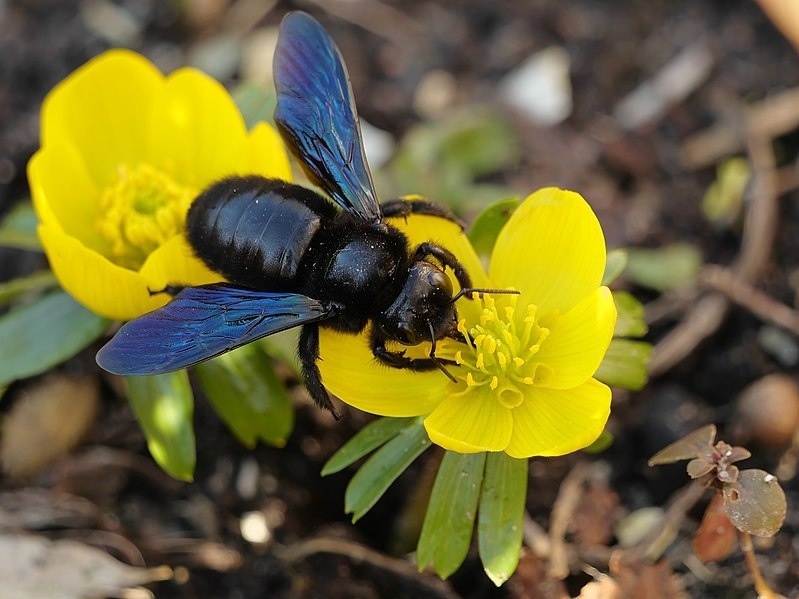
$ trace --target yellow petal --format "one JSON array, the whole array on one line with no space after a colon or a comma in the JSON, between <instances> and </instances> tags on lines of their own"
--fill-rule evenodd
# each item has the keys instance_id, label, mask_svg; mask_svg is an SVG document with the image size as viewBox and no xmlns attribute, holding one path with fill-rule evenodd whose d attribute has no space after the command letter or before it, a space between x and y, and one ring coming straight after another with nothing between
<instances>
[{"instance_id":1,"label":"yellow petal","mask_svg":"<svg viewBox=\"0 0 799 599\"><path fill-rule=\"evenodd\" d=\"M152 115L148 161L174 174L182 184L201 188L226 175L246 173L249 163L247 133L243 119L230 96L222 85L206 75L194 69L185 68L177 71L168 78L156 112Z\"/></svg>"},{"instance_id":2,"label":"yellow petal","mask_svg":"<svg viewBox=\"0 0 799 599\"><path fill-rule=\"evenodd\" d=\"M290 162L281 138L275 129L264 121L256 125L251 131L248 138L248 147L250 160L248 173L259 174L265 177L291 181L292 177Z\"/></svg>"},{"instance_id":3,"label":"yellow petal","mask_svg":"<svg viewBox=\"0 0 799 599\"><path fill-rule=\"evenodd\" d=\"M169 298L166 294L151 296L148 291L148 282L139 273L117 266L76 239L65 234L56 224L39 226L38 235L46 252L52 268L62 287L89 310L111 319L129 320L161 306L167 302Z\"/></svg>"},{"instance_id":4,"label":"yellow petal","mask_svg":"<svg viewBox=\"0 0 799 599\"><path fill-rule=\"evenodd\" d=\"M529 395L522 404L513 410L513 433L506 450L511 457L522 458L534 456L554 456L563 455L584 448L597 439L602 432L610 413L611 393L608 387L594 379L590 379L574 389L563 390L532 388Z\"/></svg>"},{"instance_id":5,"label":"yellow petal","mask_svg":"<svg viewBox=\"0 0 799 599\"><path fill-rule=\"evenodd\" d=\"M136 53L125 50L111 50L88 62L55 87L46 98L42 110L42 147L52 144L73 144L83 158L90 176L98 188L103 188L110 182L119 163L136 164L147 155L149 119L155 108L159 90L164 84L164 77L152 63Z\"/></svg>"},{"instance_id":6,"label":"yellow petal","mask_svg":"<svg viewBox=\"0 0 799 599\"><path fill-rule=\"evenodd\" d=\"M425 420L424 424L430 438L435 443L447 449L464 453L472 453L482 451L501 451L506 448L513 432L513 416L512 411L504 407L489 393L483 393L478 390L462 396L450 397L441 402Z\"/></svg>"},{"instance_id":7,"label":"yellow petal","mask_svg":"<svg viewBox=\"0 0 799 599\"><path fill-rule=\"evenodd\" d=\"M532 303L538 305L540 314L544 314L554 308L566 312L600 285L605 265L606 251L603 233L596 217L590 207L579 194L555 188L545 188L530 195L515 212L500 233L492 254L489 270L491 279L504 285L511 285L522 291L521 305Z\"/></svg>"},{"instance_id":8,"label":"yellow petal","mask_svg":"<svg viewBox=\"0 0 799 599\"><path fill-rule=\"evenodd\" d=\"M406 218L395 218L387 219L390 224L398 229L408 237L411 253L421 244L427 242L432 242L452 252L464 267L471 279L472 287L491 287L481 262L466 235L458 224L443 218L426 215L412 214ZM459 317L465 317L470 322L474 322L479 318L480 310L471 299L464 298L457 303ZM450 269L446 269L456 291L461 288Z\"/></svg>"},{"instance_id":9,"label":"yellow petal","mask_svg":"<svg viewBox=\"0 0 799 599\"><path fill-rule=\"evenodd\" d=\"M64 232L81 240L84 245L104 255L109 251L108 242L100 235L96 226L99 210L99 192L93 182L82 159L73 146L55 143L37 151L28 163L28 175L34 207L41 223L46 224L53 221L57 222Z\"/></svg>"},{"instance_id":10,"label":"yellow petal","mask_svg":"<svg viewBox=\"0 0 799 599\"><path fill-rule=\"evenodd\" d=\"M387 367L377 362L369 349L367 335L346 335L323 328L320 333L320 359L318 363L325 387L344 402L364 411L385 416L415 416L429 413L442 399L444 390L450 381L439 371L415 372Z\"/></svg>"},{"instance_id":11,"label":"yellow petal","mask_svg":"<svg viewBox=\"0 0 799 599\"><path fill-rule=\"evenodd\" d=\"M572 309L558 318L550 328L550 333L534 358L552 369L553 377L546 386L552 388L565 389L580 385L593 375L604 357L612 337L616 319L616 307L610 291L607 287L600 287Z\"/></svg>"},{"instance_id":12,"label":"yellow petal","mask_svg":"<svg viewBox=\"0 0 799 599\"><path fill-rule=\"evenodd\" d=\"M149 255L140 270L140 274L145 278L150 289L159 290L168 285L187 285L194 286L223 281L224 279L221 275L211 270L198 258L194 254L184 235L180 234L172 238Z\"/></svg>"}]
</instances>

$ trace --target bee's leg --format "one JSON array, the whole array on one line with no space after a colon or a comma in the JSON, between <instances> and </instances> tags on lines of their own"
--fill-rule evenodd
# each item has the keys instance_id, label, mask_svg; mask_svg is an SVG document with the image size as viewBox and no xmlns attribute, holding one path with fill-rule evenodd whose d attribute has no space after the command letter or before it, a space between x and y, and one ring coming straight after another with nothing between
<instances>
[{"instance_id":1,"label":"bee's leg","mask_svg":"<svg viewBox=\"0 0 799 599\"><path fill-rule=\"evenodd\" d=\"M167 284L163 289L155 290L148 288L148 292L150 296L157 295L163 293L170 295L171 297L175 296L189 285L174 283L172 284Z\"/></svg>"},{"instance_id":2,"label":"bee's leg","mask_svg":"<svg viewBox=\"0 0 799 599\"><path fill-rule=\"evenodd\" d=\"M331 412L335 419L339 419L340 415L334 408L329 395L322 383L320 371L316 363L319 358L319 327L315 324L306 324L302 328L298 344L298 354L300 361L303 378L307 389L318 406Z\"/></svg>"},{"instance_id":3,"label":"bee's leg","mask_svg":"<svg viewBox=\"0 0 799 599\"><path fill-rule=\"evenodd\" d=\"M429 256L436 258L444 265L451 268L456 279L462 289L468 289L472 287L471 279L465 268L455 256L452 252L442 247L430 242L426 242L419 245L416 250L413 260L415 261L422 260Z\"/></svg>"},{"instance_id":4,"label":"bee's leg","mask_svg":"<svg viewBox=\"0 0 799 599\"><path fill-rule=\"evenodd\" d=\"M463 231L464 227L464 223L453 214L447 207L432 201L425 199L407 200L409 199L399 198L380 205L384 218L400 217L407 218L411 214L419 214L433 216L443 218L457 224Z\"/></svg>"},{"instance_id":5,"label":"bee's leg","mask_svg":"<svg viewBox=\"0 0 799 599\"><path fill-rule=\"evenodd\" d=\"M405 350L400 352L392 351L386 348L386 342L388 339L374 326L370 333L370 345L372 353L379 362L387 366L398 369L405 369L417 372L428 371L438 369L442 370L450 379L454 380L452 376L445 368L445 364L450 363L455 364L449 360L443 360L435 357L435 343L433 343L429 358L410 358L405 355Z\"/></svg>"}]
</instances>

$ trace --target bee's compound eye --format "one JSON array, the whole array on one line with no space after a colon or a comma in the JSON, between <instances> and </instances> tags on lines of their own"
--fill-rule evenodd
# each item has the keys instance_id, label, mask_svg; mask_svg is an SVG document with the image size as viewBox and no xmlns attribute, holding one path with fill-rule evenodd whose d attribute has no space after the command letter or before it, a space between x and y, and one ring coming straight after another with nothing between
<instances>
[{"instance_id":1,"label":"bee's compound eye","mask_svg":"<svg viewBox=\"0 0 799 599\"><path fill-rule=\"evenodd\" d=\"M428 274L428 284L435 289L443 291L448 297L452 296L453 289L451 280L445 273L439 270L435 270Z\"/></svg>"}]
</instances>

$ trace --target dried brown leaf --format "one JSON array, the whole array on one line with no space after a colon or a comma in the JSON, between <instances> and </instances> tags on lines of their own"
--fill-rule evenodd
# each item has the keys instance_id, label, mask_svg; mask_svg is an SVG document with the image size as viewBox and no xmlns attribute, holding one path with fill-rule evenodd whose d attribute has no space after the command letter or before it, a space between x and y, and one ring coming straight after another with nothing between
<instances>
[{"instance_id":1,"label":"dried brown leaf","mask_svg":"<svg viewBox=\"0 0 799 599\"><path fill-rule=\"evenodd\" d=\"M138 568L121 563L99 549L74 541L51 541L43 537L20 535L0 535L0 587L4 597L18 597L28 599L87 599L101 596L118 595L120 590L159 580L165 580L171 577L171 569L165 566L153 568Z\"/></svg>"},{"instance_id":2,"label":"dried brown leaf","mask_svg":"<svg viewBox=\"0 0 799 599\"><path fill-rule=\"evenodd\" d=\"M0 445L0 458L4 471L14 477L28 477L33 475L53 460L76 446L94 421L99 403L99 390L97 378L91 377L76 379L61 376L54 376L44 380L41 384L24 391L12 407L3 423Z\"/></svg>"},{"instance_id":3,"label":"dried brown leaf","mask_svg":"<svg viewBox=\"0 0 799 599\"><path fill-rule=\"evenodd\" d=\"M684 597L680 582L666 559L654 564L639 559L629 560L623 559L611 561L611 572L619 583L625 599L680 599Z\"/></svg>"}]
</instances>

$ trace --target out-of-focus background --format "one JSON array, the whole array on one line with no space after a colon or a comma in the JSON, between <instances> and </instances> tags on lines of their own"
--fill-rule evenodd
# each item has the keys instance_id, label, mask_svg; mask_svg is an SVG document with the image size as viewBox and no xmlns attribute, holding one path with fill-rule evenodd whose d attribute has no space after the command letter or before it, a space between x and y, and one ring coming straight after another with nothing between
<instances>
[{"instance_id":1,"label":"out-of-focus background","mask_svg":"<svg viewBox=\"0 0 799 599\"><path fill-rule=\"evenodd\" d=\"M799 291L799 56L756 1L746 0L463 0L459 1L77 0L0 0L0 218L28 198L25 164L38 145L38 113L45 94L76 67L112 46L140 51L166 72L192 64L223 82L241 100L270 117L271 60L280 19L288 10L304 9L318 18L339 46L350 72L370 161L384 199L415 192L449 204L467 221L493 201L553 184L586 196L603 223L609 248L631 247L629 270L619 283L646 304L654 352L650 382L641 392L617 392L609 429L614 442L599 454L530 460L528 549L514 578L499 590L486 578L475 555L446 583L418 572L404 557L411 551L437 456L429 451L359 523L350 524L342 506L348 473L320 478L321 464L369 419L351 409L338 423L314 408L285 368L298 408L296 428L285 448L244 449L203 401L196 402L197 473L191 485L172 480L152 462L130 409L115 395L114 381L96 369L93 346L49 374L12 384L2 399L0 533L26 531L96 547L132 566L170 566L172 577L149 587L158 598L423 597L574 597L599 572L633 579L634 597L750 598L754 592L740 549L719 561L701 562L690 544L707 500L672 513L674 539L655 566L614 564L614 556L650 518L660 518L687 480L683 467L648 469L646 459L662 447L708 422L718 423L724 439L754 451L748 465L777 473L788 496L788 517L780 534L755 544L765 577L775 590L799 598L798 438ZM69 398L96 393L96 405L85 412L85 431L70 452L38 461L40 417L57 438L61 414L20 408L41 393ZM573 568L563 581L547 577L545 542L554 506L568 501L571 524L564 541ZM52 597L83 568L112 577L113 567L76 553L63 557L63 572L47 571L42 597ZM0 247L0 282L32 272L46 263L41 253ZM0 563L20 554L20 547L0 542ZM128 571L114 579L121 587L147 581ZM564 497L565 480L579 480L577 495ZM35 567L17 575L37 576Z\"/></svg>"}]
</instances>

